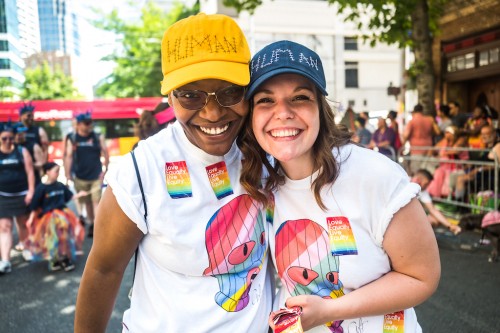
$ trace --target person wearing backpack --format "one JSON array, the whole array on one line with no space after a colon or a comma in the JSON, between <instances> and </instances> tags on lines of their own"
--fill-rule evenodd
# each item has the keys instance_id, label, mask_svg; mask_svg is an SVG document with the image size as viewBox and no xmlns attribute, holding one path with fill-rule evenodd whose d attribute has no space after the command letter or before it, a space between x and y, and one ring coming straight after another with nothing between
<instances>
[{"instance_id":1,"label":"person wearing backpack","mask_svg":"<svg viewBox=\"0 0 500 333\"><path fill-rule=\"evenodd\" d=\"M109 163L109 154L105 144L104 137L93 130L93 124L91 112L87 111L76 116L76 126L75 130L70 136L66 145L65 160L65 172L66 178L74 183L75 192L85 191L91 195L83 197L78 199L81 205L85 208L88 225L88 237L93 237L93 226L96 208L101 198L103 178ZM104 161L100 162L102 156Z\"/></svg>"},{"instance_id":2,"label":"person wearing backpack","mask_svg":"<svg viewBox=\"0 0 500 333\"><path fill-rule=\"evenodd\" d=\"M27 149L14 144L14 127L10 124L0 124L0 275L11 272L10 253L13 242L12 224L15 216L18 229L19 240L22 246L28 234L26 225L29 215L28 205L30 204L35 190L35 182L31 157Z\"/></svg>"}]
</instances>

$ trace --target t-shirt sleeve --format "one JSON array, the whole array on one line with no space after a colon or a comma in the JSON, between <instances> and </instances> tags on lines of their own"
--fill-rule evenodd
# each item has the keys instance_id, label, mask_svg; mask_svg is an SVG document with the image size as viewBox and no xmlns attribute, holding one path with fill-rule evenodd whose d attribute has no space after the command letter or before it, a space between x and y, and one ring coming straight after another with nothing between
<instances>
[{"instance_id":1,"label":"t-shirt sleeve","mask_svg":"<svg viewBox=\"0 0 500 333\"><path fill-rule=\"evenodd\" d=\"M138 228L145 234L147 233L147 228L144 216L144 205L140 189L138 183L138 179L135 170L131 154L130 153L120 157L116 163L113 163L106 174L105 179L109 187L111 188L119 206L129 219L136 223ZM141 170L140 161L143 156L137 149L135 153L139 166L139 170ZM142 174L141 177L142 182L144 185L144 177Z\"/></svg>"},{"instance_id":2,"label":"t-shirt sleeve","mask_svg":"<svg viewBox=\"0 0 500 333\"><path fill-rule=\"evenodd\" d=\"M382 245L384 235L395 213L405 206L414 198L416 198L420 191L420 186L415 183L410 182L408 175L398 164L391 162L388 171L389 179L386 179L384 187L386 192L385 201L381 207L381 213L379 217L378 226L375 231L375 240L381 247Z\"/></svg>"},{"instance_id":3,"label":"t-shirt sleeve","mask_svg":"<svg viewBox=\"0 0 500 333\"><path fill-rule=\"evenodd\" d=\"M63 187L64 195L64 202L67 202L71 200L73 196L73 193L68 187L61 183L62 189Z\"/></svg>"}]
</instances>

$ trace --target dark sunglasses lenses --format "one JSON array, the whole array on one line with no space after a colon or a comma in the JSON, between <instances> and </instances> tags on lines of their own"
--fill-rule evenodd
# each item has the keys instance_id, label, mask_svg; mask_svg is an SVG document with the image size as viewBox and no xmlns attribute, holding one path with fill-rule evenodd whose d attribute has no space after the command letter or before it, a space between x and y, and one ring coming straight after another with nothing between
<instances>
[{"instance_id":1,"label":"dark sunglasses lenses","mask_svg":"<svg viewBox=\"0 0 500 333\"><path fill-rule=\"evenodd\" d=\"M82 121L83 124L88 126L89 125L93 124L92 123L92 121L88 120L84 121Z\"/></svg>"},{"instance_id":2,"label":"dark sunglasses lenses","mask_svg":"<svg viewBox=\"0 0 500 333\"><path fill-rule=\"evenodd\" d=\"M8 141L12 141L15 139L11 136L7 136L9 137L2 137L1 140L5 142Z\"/></svg>"},{"instance_id":3,"label":"dark sunglasses lenses","mask_svg":"<svg viewBox=\"0 0 500 333\"><path fill-rule=\"evenodd\" d=\"M191 110L199 110L204 108L208 101L209 95L213 95L204 91L192 90L179 90L174 92L174 96L176 97L183 108ZM243 99L245 88L240 86L232 86L225 88L221 89L215 92L215 97L217 101L221 106L226 107L232 106L237 104Z\"/></svg>"}]
</instances>

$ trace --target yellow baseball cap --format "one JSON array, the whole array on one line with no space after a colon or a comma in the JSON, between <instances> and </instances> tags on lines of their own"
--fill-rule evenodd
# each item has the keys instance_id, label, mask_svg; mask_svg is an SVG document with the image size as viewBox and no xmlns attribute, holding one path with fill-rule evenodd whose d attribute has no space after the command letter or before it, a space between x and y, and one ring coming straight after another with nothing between
<instances>
[{"instance_id":1,"label":"yellow baseball cap","mask_svg":"<svg viewBox=\"0 0 500 333\"><path fill-rule=\"evenodd\" d=\"M235 21L228 16L219 14L208 15L204 13L200 13L176 22L165 31L162 41L161 52L163 79L161 83L161 92L164 96L176 88L195 81L206 79L218 79L227 81L240 86L246 86L250 80L249 68L250 52L245 36Z\"/></svg>"}]
</instances>

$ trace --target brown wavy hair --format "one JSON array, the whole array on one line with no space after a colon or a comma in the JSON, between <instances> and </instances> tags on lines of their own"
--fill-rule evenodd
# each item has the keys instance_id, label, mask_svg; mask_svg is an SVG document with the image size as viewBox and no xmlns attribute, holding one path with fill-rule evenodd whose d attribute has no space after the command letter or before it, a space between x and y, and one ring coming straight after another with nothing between
<instances>
[{"instance_id":1,"label":"brown wavy hair","mask_svg":"<svg viewBox=\"0 0 500 333\"><path fill-rule=\"evenodd\" d=\"M244 156L240 181L245 190L255 199L265 205L271 204L270 199L270 194L285 182L284 172L279 161L276 160L272 163L265 152L258 143L254 135L252 126L253 106L253 98L250 101L250 112L242 131L237 140L237 143ZM320 126L318 135L316 140L312 147L315 158L314 163L314 170L319 170L318 176L311 185L311 189L319 206L325 211L326 207L321 199L320 191L324 186L334 183L339 173L339 166L333 155L332 149L338 148L351 142L352 134L345 128L336 126L334 118L334 112L324 96L316 88L316 93L319 104L319 108ZM263 181L263 165L268 174Z\"/></svg>"},{"instance_id":2,"label":"brown wavy hair","mask_svg":"<svg viewBox=\"0 0 500 333\"><path fill-rule=\"evenodd\" d=\"M138 122L135 127L135 134L142 140L147 138L159 132L163 127L161 127L155 117L153 112L148 110L144 110L141 115Z\"/></svg>"}]
</instances>

